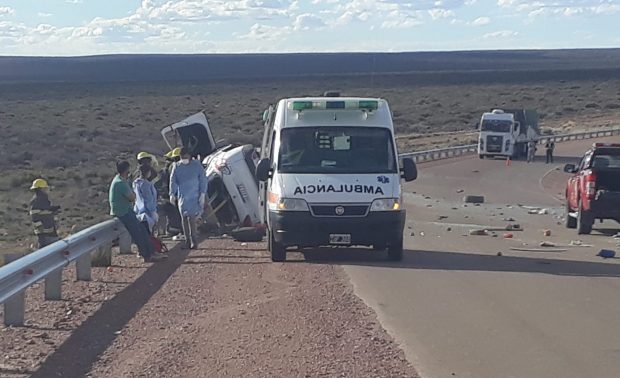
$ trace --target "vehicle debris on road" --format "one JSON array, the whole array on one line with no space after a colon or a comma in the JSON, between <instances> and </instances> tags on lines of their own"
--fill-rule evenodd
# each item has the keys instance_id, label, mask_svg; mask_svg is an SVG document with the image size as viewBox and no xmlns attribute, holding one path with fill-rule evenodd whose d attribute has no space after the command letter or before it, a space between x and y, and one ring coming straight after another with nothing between
<instances>
[{"instance_id":1,"label":"vehicle debris on road","mask_svg":"<svg viewBox=\"0 0 620 378\"><path fill-rule=\"evenodd\" d=\"M614 252L616 251L605 249L601 249L597 255L603 258L615 258L616 253Z\"/></svg>"},{"instance_id":2,"label":"vehicle debris on road","mask_svg":"<svg viewBox=\"0 0 620 378\"><path fill-rule=\"evenodd\" d=\"M472 236L486 236L488 235L488 231L485 229L474 229L469 231L469 235Z\"/></svg>"}]
</instances>

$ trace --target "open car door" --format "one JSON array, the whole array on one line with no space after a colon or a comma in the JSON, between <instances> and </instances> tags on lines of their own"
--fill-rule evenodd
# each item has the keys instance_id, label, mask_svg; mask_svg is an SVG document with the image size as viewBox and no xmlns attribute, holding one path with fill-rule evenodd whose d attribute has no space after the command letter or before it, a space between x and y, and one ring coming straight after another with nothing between
<instances>
[{"instance_id":1,"label":"open car door","mask_svg":"<svg viewBox=\"0 0 620 378\"><path fill-rule=\"evenodd\" d=\"M199 112L181 121L165 127L160 131L165 142L170 149L177 147L188 147L193 157L199 157L203 159L210 154L217 148L209 126L207 118L204 112Z\"/></svg>"}]
</instances>

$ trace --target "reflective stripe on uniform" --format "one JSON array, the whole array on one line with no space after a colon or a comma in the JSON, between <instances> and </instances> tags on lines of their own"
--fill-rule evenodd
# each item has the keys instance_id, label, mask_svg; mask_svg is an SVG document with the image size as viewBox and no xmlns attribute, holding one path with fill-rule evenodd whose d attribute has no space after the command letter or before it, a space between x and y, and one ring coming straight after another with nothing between
<instances>
[{"instance_id":1,"label":"reflective stripe on uniform","mask_svg":"<svg viewBox=\"0 0 620 378\"><path fill-rule=\"evenodd\" d=\"M42 210L32 209L34 210L30 210L30 215L51 215L54 213L50 210Z\"/></svg>"}]
</instances>

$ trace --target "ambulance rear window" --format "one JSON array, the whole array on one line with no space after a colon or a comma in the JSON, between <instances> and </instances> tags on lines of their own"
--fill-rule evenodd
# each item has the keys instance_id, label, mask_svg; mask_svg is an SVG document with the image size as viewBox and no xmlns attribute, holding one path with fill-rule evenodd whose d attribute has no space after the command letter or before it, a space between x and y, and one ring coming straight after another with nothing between
<instances>
[{"instance_id":1,"label":"ambulance rear window","mask_svg":"<svg viewBox=\"0 0 620 378\"><path fill-rule=\"evenodd\" d=\"M322 127L313 127L286 128L281 131L279 155L278 160L278 170L282 173L397 173L396 158L390 130L386 128L362 127Z\"/></svg>"}]
</instances>

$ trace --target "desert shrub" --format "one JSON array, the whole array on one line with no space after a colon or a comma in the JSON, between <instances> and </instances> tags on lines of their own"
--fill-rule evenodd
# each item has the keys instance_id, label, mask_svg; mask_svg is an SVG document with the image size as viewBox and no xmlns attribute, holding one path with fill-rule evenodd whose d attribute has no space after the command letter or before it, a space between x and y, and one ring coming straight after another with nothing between
<instances>
[{"instance_id":1,"label":"desert shrub","mask_svg":"<svg viewBox=\"0 0 620 378\"><path fill-rule=\"evenodd\" d=\"M601 107L597 104L595 103L589 103L584 106L586 108L588 108L597 109Z\"/></svg>"},{"instance_id":2,"label":"desert shrub","mask_svg":"<svg viewBox=\"0 0 620 378\"><path fill-rule=\"evenodd\" d=\"M608 103L610 104L606 104L605 107L607 109L620 109L620 104L616 103Z\"/></svg>"}]
</instances>

